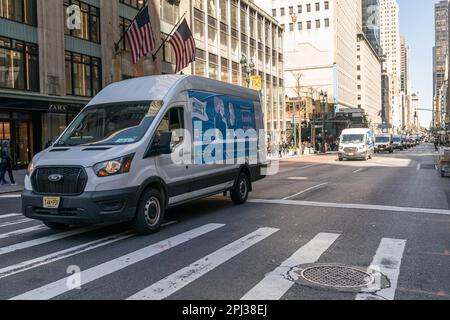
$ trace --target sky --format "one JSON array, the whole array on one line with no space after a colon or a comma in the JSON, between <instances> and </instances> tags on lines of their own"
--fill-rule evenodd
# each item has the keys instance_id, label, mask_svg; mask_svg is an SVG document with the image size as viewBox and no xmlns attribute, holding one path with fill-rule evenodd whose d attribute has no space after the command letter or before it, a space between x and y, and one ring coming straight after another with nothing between
<instances>
[{"instance_id":1,"label":"sky","mask_svg":"<svg viewBox=\"0 0 450 320\"><path fill-rule=\"evenodd\" d=\"M433 95L433 58L432 49L434 45L434 4L438 2L437 0L397 0L400 7L400 34L405 37L410 47L410 74L412 90L418 92L420 107L422 109L432 109ZM428 127L432 119L432 112L420 111L419 114L421 126Z\"/></svg>"}]
</instances>

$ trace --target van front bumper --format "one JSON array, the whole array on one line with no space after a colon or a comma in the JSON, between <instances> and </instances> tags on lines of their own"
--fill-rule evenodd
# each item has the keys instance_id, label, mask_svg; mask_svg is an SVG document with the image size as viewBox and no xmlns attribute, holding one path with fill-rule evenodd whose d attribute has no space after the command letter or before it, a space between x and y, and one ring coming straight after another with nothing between
<instances>
[{"instance_id":1,"label":"van front bumper","mask_svg":"<svg viewBox=\"0 0 450 320\"><path fill-rule=\"evenodd\" d=\"M369 152L365 150L363 151L359 151L352 153L345 152L343 151L339 151L339 158L352 159L358 159L365 158L365 157L368 153Z\"/></svg>"},{"instance_id":2,"label":"van front bumper","mask_svg":"<svg viewBox=\"0 0 450 320\"><path fill-rule=\"evenodd\" d=\"M44 196L53 196L37 194L31 191L24 191L22 195L22 212L27 218L48 222L59 223L71 225L85 225L114 222L123 222L132 220L135 214L139 197L138 193L139 187L117 190L94 192L86 192L77 196L60 196L60 205L58 209L47 209L43 208L43 202Z\"/></svg>"}]
</instances>

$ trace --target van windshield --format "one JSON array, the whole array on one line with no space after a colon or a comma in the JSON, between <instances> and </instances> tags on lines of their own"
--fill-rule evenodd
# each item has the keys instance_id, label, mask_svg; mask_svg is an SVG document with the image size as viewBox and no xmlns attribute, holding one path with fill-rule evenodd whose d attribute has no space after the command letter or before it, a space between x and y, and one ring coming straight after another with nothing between
<instances>
[{"instance_id":1,"label":"van windshield","mask_svg":"<svg viewBox=\"0 0 450 320\"><path fill-rule=\"evenodd\" d=\"M152 102L119 103L89 107L82 111L69 126L63 135L60 137L55 146L106 145L119 145L135 143L140 140L144 136L160 110L163 104L160 100Z\"/></svg>"},{"instance_id":2,"label":"van windshield","mask_svg":"<svg viewBox=\"0 0 450 320\"><path fill-rule=\"evenodd\" d=\"M346 144L350 143L355 144L364 143L364 137L366 137L362 134L347 134L342 136L342 143Z\"/></svg>"},{"instance_id":3,"label":"van windshield","mask_svg":"<svg viewBox=\"0 0 450 320\"><path fill-rule=\"evenodd\" d=\"M376 143L388 143L390 142L390 138L386 136L379 136L375 138Z\"/></svg>"}]
</instances>

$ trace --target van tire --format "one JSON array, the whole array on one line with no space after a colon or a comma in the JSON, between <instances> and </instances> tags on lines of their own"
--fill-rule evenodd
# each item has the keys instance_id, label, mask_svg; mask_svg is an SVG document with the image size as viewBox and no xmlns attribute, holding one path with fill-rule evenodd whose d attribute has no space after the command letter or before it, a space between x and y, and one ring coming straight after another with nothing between
<instances>
[{"instance_id":1,"label":"van tire","mask_svg":"<svg viewBox=\"0 0 450 320\"><path fill-rule=\"evenodd\" d=\"M240 174L236 182L236 186L235 189L231 190L230 193L232 201L236 204L239 205L246 203L249 195L250 186L249 177L244 173L240 173Z\"/></svg>"},{"instance_id":2,"label":"van tire","mask_svg":"<svg viewBox=\"0 0 450 320\"><path fill-rule=\"evenodd\" d=\"M140 235L147 235L152 234L158 232L164 219L165 209L164 203L164 198L158 190L150 188L143 192L138 205L136 214L134 218L131 222L132 228Z\"/></svg>"},{"instance_id":3,"label":"van tire","mask_svg":"<svg viewBox=\"0 0 450 320\"><path fill-rule=\"evenodd\" d=\"M48 222L43 222L45 226L46 226L51 229L56 230L60 230L58 231L65 230L69 229L69 226L65 224L60 223Z\"/></svg>"}]
</instances>

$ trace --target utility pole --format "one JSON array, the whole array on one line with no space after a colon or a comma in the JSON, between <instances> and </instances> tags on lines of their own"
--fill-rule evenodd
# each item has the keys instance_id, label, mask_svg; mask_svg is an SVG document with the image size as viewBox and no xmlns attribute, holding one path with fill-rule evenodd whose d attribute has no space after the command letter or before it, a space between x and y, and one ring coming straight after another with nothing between
<instances>
[{"instance_id":1,"label":"utility pole","mask_svg":"<svg viewBox=\"0 0 450 320\"><path fill-rule=\"evenodd\" d=\"M303 152L302 147L302 121L303 123L302 114L302 110L301 89L301 79L303 75L304 74L298 73L293 73L293 75L296 81L296 89L298 106L299 124L299 135L298 144L296 147L300 150L300 154L301 156ZM294 120L294 134L296 134L295 120L295 116L293 116ZM295 114L295 110L293 110L293 114Z\"/></svg>"}]
</instances>

